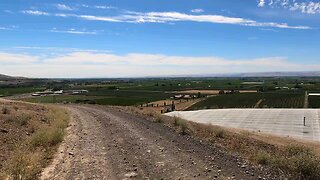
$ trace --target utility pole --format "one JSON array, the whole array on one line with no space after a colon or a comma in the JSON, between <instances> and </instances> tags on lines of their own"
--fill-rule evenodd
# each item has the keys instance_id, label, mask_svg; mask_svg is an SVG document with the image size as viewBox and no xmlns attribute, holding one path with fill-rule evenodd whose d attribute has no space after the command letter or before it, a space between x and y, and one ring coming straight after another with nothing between
<instances>
[{"instance_id":1,"label":"utility pole","mask_svg":"<svg viewBox=\"0 0 320 180\"><path fill-rule=\"evenodd\" d=\"M304 117L304 121L303 122L304 126L306 126L306 117Z\"/></svg>"}]
</instances>

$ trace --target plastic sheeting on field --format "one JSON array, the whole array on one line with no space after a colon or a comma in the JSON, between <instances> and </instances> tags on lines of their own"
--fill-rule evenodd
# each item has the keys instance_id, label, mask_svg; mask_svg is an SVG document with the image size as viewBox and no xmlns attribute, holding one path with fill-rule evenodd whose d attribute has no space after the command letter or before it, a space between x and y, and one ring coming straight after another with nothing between
<instances>
[{"instance_id":1,"label":"plastic sheeting on field","mask_svg":"<svg viewBox=\"0 0 320 180\"><path fill-rule=\"evenodd\" d=\"M177 111L168 113L165 115L173 116L177 116L187 120L200 123L217 125L225 127L244 129L248 130L259 131L276 135L285 136L302 139L316 141L320 141L320 119L319 121L320 110L316 109L209 109L211 110L187 111ZM306 123L304 127L304 117Z\"/></svg>"}]
</instances>

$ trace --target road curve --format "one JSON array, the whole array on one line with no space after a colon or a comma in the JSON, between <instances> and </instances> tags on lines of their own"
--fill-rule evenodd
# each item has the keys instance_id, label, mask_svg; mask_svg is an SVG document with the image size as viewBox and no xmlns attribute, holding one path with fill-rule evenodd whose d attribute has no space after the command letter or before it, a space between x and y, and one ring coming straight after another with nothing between
<instances>
[{"instance_id":1,"label":"road curve","mask_svg":"<svg viewBox=\"0 0 320 180\"><path fill-rule=\"evenodd\" d=\"M203 179L272 179L270 173L263 169L247 165L237 157L229 155L221 149L210 146L205 143L187 136L182 136L162 124L153 122L137 115L129 114L112 107L83 105L72 105L66 107L70 109L72 116L71 124L67 131L67 135L51 165L44 170L40 179L104 179L108 180L117 179Z\"/></svg>"}]
</instances>

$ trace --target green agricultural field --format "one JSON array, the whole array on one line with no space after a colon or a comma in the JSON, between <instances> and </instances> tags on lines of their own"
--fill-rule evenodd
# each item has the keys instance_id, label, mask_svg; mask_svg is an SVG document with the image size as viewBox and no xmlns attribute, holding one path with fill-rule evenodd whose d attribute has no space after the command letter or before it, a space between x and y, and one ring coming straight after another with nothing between
<instances>
[{"instance_id":1,"label":"green agricultural field","mask_svg":"<svg viewBox=\"0 0 320 180\"><path fill-rule=\"evenodd\" d=\"M172 94L164 93L165 92L142 91L116 90L111 90L100 88L101 89L91 91L85 95L67 95L49 96L35 97L24 99L25 101L39 103L88 103L104 105L123 105L121 106L138 105L144 103L166 99L172 96Z\"/></svg>"},{"instance_id":2,"label":"green agricultural field","mask_svg":"<svg viewBox=\"0 0 320 180\"><path fill-rule=\"evenodd\" d=\"M253 107L260 108L303 108L304 102L304 94L300 93L242 93L240 94L230 94L214 96L207 99L192 106L188 110L210 109L225 108L255 108Z\"/></svg>"},{"instance_id":3,"label":"green agricultural field","mask_svg":"<svg viewBox=\"0 0 320 180\"><path fill-rule=\"evenodd\" d=\"M304 94L300 93L264 93L263 96L263 100L259 106L261 108L303 108L304 106Z\"/></svg>"},{"instance_id":4,"label":"green agricultural field","mask_svg":"<svg viewBox=\"0 0 320 180\"><path fill-rule=\"evenodd\" d=\"M309 96L309 108L320 108L320 96Z\"/></svg>"},{"instance_id":5,"label":"green agricultural field","mask_svg":"<svg viewBox=\"0 0 320 180\"><path fill-rule=\"evenodd\" d=\"M20 94L29 93L38 91L42 91L46 89L44 88L31 86L29 87L9 87L1 88L0 86L0 95L4 96L8 96Z\"/></svg>"}]
</instances>

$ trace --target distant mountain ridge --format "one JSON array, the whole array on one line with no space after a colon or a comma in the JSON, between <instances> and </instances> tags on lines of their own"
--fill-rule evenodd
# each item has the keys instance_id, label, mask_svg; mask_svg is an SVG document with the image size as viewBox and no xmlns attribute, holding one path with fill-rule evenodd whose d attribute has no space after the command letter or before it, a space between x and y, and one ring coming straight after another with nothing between
<instances>
[{"instance_id":1,"label":"distant mountain ridge","mask_svg":"<svg viewBox=\"0 0 320 180\"><path fill-rule=\"evenodd\" d=\"M320 71L316 71L312 72L267 72L249 73L243 73L235 74L236 76L243 77L307 77L320 76Z\"/></svg>"},{"instance_id":2,"label":"distant mountain ridge","mask_svg":"<svg viewBox=\"0 0 320 180\"><path fill-rule=\"evenodd\" d=\"M212 74L208 74L190 75L171 76L169 77L320 77L320 71L305 71L303 72L257 72L239 73L228 73Z\"/></svg>"}]
</instances>

